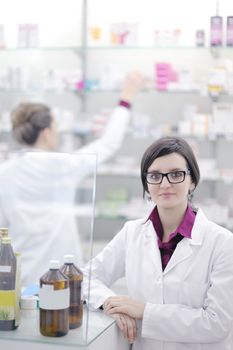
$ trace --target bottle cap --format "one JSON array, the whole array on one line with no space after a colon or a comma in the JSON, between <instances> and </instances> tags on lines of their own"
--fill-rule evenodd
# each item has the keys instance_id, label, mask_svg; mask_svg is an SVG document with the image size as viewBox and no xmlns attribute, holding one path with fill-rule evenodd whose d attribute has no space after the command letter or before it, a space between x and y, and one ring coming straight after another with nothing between
<instances>
[{"instance_id":1,"label":"bottle cap","mask_svg":"<svg viewBox=\"0 0 233 350\"><path fill-rule=\"evenodd\" d=\"M38 296L33 295L29 295L27 296L22 296L20 300L20 307L21 309L30 310L34 310L38 308L39 299Z\"/></svg>"},{"instance_id":2,"label":"bottle cap","mask_svg":"<svg viewBox=\"0 0 233 350\"><path fill-rule=\"evenodd\" d=\"M3 243L7 244L11 243L11 238L6 236L7 237L2 237L1 241L2 239L2 244L5 244Z\"/></svg>"},{"instance_id":3,"label":"bottle cap","mask_svg":"<svg viewBox=\"0 0 233 350\"><path fill-rule=\"evenodd\" d=\"M4 237L7 236L8 236L8 228L1 227L0 230L0 236Z\"/></svg>"},{"instance_id":4,"label":"bottle cap","mask_svg":"<svg viewBox=\"0 0 233 350\"><path fill-rule=\"evenodd\" d=\"M59 260L50 260L49 263L49 268L52 269L59 269L60 265L60 264Z\"/></svg>"},{"instance_id":5,"label":"bottle cap","mask_svg":"<svg viewBox=\"0 0 233 350\"><path fill-rule=\"evenodd\" d=\"M64 263L73 263L74 261L74 255L69 254L65 254L67 255L64 255Z\"/></svg>"}]
</instances>

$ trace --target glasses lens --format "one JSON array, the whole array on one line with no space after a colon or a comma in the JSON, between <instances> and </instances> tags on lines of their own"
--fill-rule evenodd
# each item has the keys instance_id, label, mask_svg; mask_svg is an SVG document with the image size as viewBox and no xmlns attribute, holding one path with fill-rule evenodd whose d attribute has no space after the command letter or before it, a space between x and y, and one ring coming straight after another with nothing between
<instances>
[{"instance_id":1,"label":"glasses lens","mask_svg":"<svg viewBox=\"0 0 233 350\"><path fill-rule=\"evenodd\" d=\"M168 178L171 184L172 183L176 183L183 182L185 177L185 172L183 171L173 171L175 172L168 173Z\"/></svg>"},{"instance_id":2,"label":"glasses lens","mask_svg":"<svg viewBox=\"0 0 233 350\"><path fill-rule=\"evenodd\" d=\"M155 183L160 183L162 178L162 174L158 173L148 173L146 178L148 183L157 184Z\"/></svg>"}]
</instances>

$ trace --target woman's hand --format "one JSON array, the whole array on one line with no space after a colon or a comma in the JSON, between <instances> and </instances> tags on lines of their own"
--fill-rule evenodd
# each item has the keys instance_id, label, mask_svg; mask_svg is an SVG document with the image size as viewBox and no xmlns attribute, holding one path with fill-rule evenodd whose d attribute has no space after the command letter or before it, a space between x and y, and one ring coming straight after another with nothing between
<instances>
[{"instance_id":1,"label":"woman's hand","mask_svg":"<svg viewBox=\"0 0 233 350\"><path fill-rule=\"evenodd\" d=\"M144 76L139 72L137 71L132 71L128 73L123 84L122 91L120 96L120 100L123 100L128 102L131 103L133 99L136 94L144 85L146 80Z\"/></svg>"},{"instance_id":2,"label":"woman's hand","mask_svg":"<svg viewBox=\"0 0 233 350\"><path fill-rule=\"evenodd\" d=\"M109 315L116 314L125 314L133 318L138 319L142 319L144 311L145 305L144 303L138 301L131 298L127 296L113 296L105 300L104 305L104 309L105 313Z\"/></svg>"},{"instance_id":3,"label":"woman's hand","mask_svg":"<svg viewBox=\"0 0 233 350\"><path fill-rule=\"evenodd\" d=\"M110 316L114 318L116 321L116 323L123 335L128 341L131 345L134 342L137 336L137 329L136 320L133 318L127 315L123 314L111 314Z\"/></svg>"}]
</instances>

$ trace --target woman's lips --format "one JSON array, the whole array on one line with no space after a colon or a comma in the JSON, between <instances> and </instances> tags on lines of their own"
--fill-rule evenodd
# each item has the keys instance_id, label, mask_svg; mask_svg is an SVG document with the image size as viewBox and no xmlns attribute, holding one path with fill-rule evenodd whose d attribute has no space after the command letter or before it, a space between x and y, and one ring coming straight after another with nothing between
<instances>
[{"instance_id":1,"label":"woman's lips","mask_svg":"<svg viewBox=\"0 0 233 350\"><path fill-rule=\"evenodd\" d=\"M174 193L161 193L159 196L167 198L168 197L170 197L174 195Z\"/></svg>"}]
</instances>

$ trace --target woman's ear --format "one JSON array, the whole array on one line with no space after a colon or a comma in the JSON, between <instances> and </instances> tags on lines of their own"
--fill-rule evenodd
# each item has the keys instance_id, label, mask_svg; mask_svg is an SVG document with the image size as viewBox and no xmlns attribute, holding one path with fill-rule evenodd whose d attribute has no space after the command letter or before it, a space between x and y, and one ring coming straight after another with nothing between
<instances>
[{"instance_id":1,"label":"woman's ear","mask_svg":"<svg viewBox=\"0 0 233 350\"><path fill-rule=\"evenodd\" d=\"M50 134L51 134L50 128L44 128L41 132L42 138L45 145L49 144L50 136L51 138Z\"/></svg>"}]
</instances>

